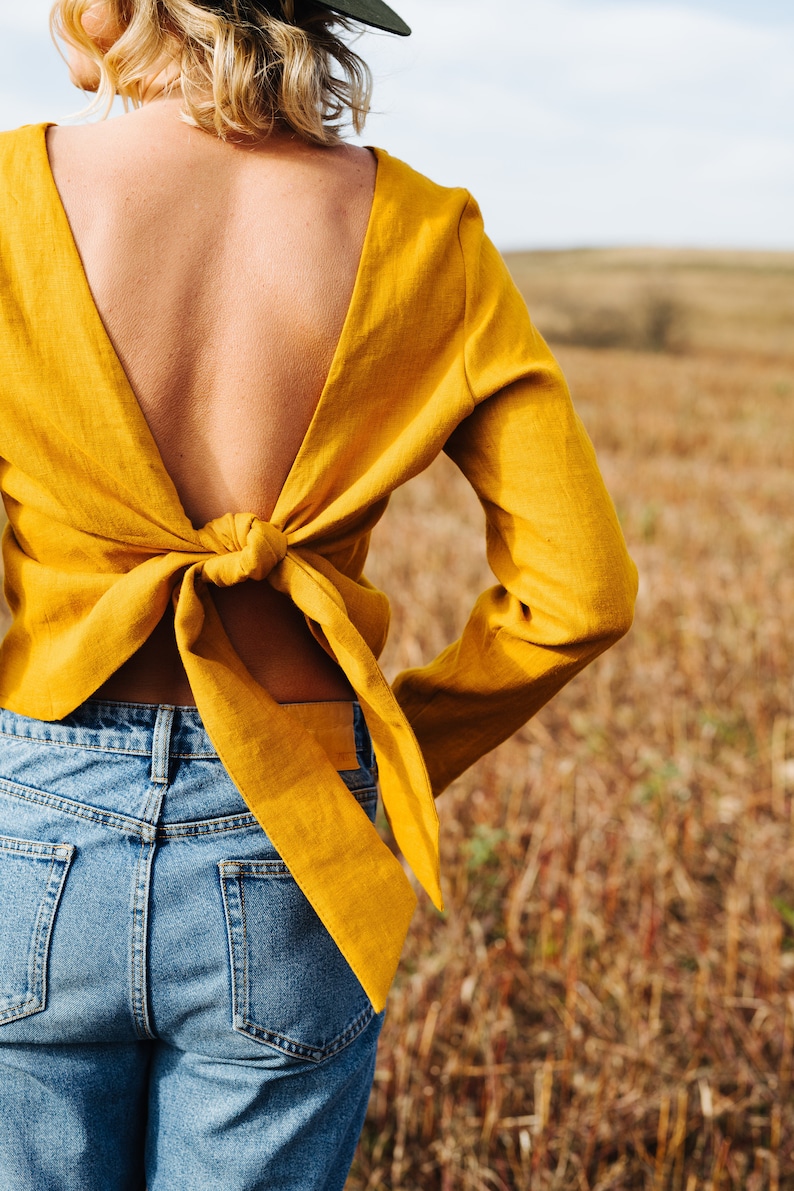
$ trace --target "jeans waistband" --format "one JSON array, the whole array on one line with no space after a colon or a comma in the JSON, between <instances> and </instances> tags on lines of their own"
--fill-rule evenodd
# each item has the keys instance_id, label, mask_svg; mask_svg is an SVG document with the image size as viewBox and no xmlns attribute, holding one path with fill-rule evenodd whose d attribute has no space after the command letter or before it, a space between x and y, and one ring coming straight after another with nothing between
<instances>
[{"instance_id":1,"label":"jeans waistband","mask_svg":"<svg viewBox=\"0 0 794 1191\"><path fill-rule=\"evenodd\" d=\"M152 756L152 780L166 781L169 758L218 758L196 707L132 703L89 699L60 721L44 721L23 716L0 708L0 734L59 746ZM371 743L361 707L356 700L284 704L321 743L337 769L355 769L360 763L371 764Z\"/></svg>"}]
</instances>

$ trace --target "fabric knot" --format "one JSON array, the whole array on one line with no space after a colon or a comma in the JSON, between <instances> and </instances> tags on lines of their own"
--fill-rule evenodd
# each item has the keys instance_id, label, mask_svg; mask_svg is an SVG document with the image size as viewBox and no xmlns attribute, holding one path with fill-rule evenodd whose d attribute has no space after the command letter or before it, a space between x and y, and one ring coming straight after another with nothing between
<instances>
[{"instance_id":1,"label":"fabric knot","mask_svg":"<svg viewBox=\"0 0 794 1191\"><path fill-rule=\"evenodd\" d=\"M202 572L206 580L220 587L229 587L249 579L263 580L282 560L287 552L287 538L279 529L251 514L228 514L207 523L199 532L199 540L211 556L203 563Z\"/></svg>"}]
</instances>

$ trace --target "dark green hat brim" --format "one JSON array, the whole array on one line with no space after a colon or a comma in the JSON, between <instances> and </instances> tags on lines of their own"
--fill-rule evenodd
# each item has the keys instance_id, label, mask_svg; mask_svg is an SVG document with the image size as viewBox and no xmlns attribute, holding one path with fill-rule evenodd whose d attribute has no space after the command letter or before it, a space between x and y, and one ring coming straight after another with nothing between
<instances>
[{"instance_id":1,"label":"dark green hat brim","mask_svg":"<svg viewBox=\"0 0 794 1191\"><path fill-rule=\"evenodd\" d=\"M340 3L326 3L326 0L320 0L321 5L334 12L361 22L372 27L403 36L411 35L411 29L388 5L379 0L344 0Z\"/></svg>"}]
</instances>

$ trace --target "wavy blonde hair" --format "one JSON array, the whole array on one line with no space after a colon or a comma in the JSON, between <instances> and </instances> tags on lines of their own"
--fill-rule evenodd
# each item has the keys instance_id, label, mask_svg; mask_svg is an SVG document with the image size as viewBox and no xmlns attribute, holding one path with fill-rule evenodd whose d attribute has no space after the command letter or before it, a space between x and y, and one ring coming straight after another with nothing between
<instances>
[{"instance_id":1,"label":"wavy blonde hair","mask_svg":"<svg viewBox=\"0 0 794 1191\"><path fill-rule=\"evenodd\" d=\"M369 68L330 27L334 24L349 28L343 20L307 0L100 0L112 28L120 31L110 45L98 45L83 28L82 17L97 4L97 0L56 0L51 15L52 32L96 61L99 73L97 96L88 110L109 109L116 94L133 106L139 106L148 80L168 66L174 70L174 88L182 91L184 120L223 139L263 139L278 125L287 126L308 142L323 145L338 144L342 127L350 122L357 133L362 130L369 108L372 82Z\"/></svg>"}]
</instances>

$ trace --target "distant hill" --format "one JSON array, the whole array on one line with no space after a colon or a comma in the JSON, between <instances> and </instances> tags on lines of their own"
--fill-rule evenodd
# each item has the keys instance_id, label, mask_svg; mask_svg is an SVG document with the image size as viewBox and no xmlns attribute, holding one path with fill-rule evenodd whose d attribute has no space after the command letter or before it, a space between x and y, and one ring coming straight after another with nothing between
<instances>
[{"instance_id":1,"label":"distant hill","mask_svg":"<svg viewBox=\"0 0 794 1191\"><path fill-rule=\"evenodd\" d=\"M504 255L510 269L526 300L536 325L551 343L567 343L599 348L626 348L635 350L756 355L772 359L794 359L794 253L626 248L512 252Z\"/></svg>"}]
</instances>

